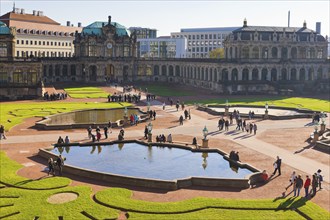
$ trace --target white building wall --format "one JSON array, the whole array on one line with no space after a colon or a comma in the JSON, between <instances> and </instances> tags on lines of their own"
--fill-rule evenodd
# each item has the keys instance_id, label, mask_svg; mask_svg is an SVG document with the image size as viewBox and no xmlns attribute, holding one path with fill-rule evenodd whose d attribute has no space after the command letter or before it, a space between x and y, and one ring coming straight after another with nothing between
<instances>
[{"instance_id":1,"label":"white building wall","mask_svg":"<svg viewBox=\"0 0 330 220\"><path fill-rule=\"evenodd\" d=\"M147 39L136 39L139 43L139 55L140 57L151 58L153 57L158 58L185 58L186 56L187 40L184 38L179 38L175 39L169 38L149 38Z\"/></svg>"},{"instance_id":2,"label":"white building wall","mask_svg":"<svg viewBox=\"0 0 330 220\"><path fill-rule=\"evenodd\" d=\"M186 38L187 42L186 57L189 58L209 58L209 52L217 48L223 48L223 40L234 30L238 28L234 27L231 28L199 28L185 29L181 29L181 32L175 32L171 33L171 38Z\"/></svg>"}]
</instances>

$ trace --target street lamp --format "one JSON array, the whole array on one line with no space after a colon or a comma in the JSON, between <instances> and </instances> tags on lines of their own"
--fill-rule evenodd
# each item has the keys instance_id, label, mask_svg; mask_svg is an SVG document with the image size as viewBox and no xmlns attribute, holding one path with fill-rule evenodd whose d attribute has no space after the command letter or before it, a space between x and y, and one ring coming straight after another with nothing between
<instances>
[{"instance_id":1,"label":"street lamp","mask_svg":"<svg viewBox=\"0 0 330 220\"><path fill-rule=\"evenodd\" d=\"M151 134L152 132L153 126L151 122L147 125L148 133Z\"/></svg>"},{"instance_id":2,"label":"street lamp","mask_svg":"<svg viewBox=\"0 0 330 220\"><path fill-rule=\"evenodd\" d=\"M147 105L147 112L151 111L150 110L150 102L148 100Z\"/></svg>"},{"instance_id":3,"label":"street lamp","mask_svg":"<svg viewBox=\"0 0 330 220\"><path fill-rule=\"evenodd\" d=\"M124 108L124 113L125 117L127 117L127 113L128 113L127 107Z\"/></svg>"},{"instance_id":4,"label":"street lamp","mask_svg":"<svg viewBox=\"0 0 330 220\"><path fill-rule=\"evenodd\" d=\"M316 130L313 132L317 133L318 131L318 123L316 122L314 126L314 130Z\"/></svg>"},{"instance_id":5,"label":"street lamp","mask_svg":"<svg viewBox=\"0 0 330 220\"><path fill-rule=\"evenodd\" d=\"M152 130L153 126L151 122L149 122L148 126L147 124L148 134L148 141L149 143L152 142Z\"/></svg>"},{"instance_id":6,"label":"street lamp","mask_svg":"<svg viewBox=\"0 0 330 220\"><path fill-rule=\"evenodd\" d=\"M203 130L202 130L204 138L205 141L208 134L208 130L206 126L205 126Z\"/></svg>"},{"instance_id":7,"label":"street lamp","mask_svg":"<svg viewBox=\"0 0 330 220\"><path fill-rule=\"evenodd\" d=\"M228 101L227 99L225 104L226 108L228 108L229 104L228 106Z\"/></svg>"}]
</instances>

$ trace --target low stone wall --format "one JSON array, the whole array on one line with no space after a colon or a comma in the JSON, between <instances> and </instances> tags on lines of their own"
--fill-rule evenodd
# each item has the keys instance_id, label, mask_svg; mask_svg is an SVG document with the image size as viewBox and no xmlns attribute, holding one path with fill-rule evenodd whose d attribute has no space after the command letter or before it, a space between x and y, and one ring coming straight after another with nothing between
<instances>
[{"instance_id":1,"label":"low stone wall","mask_svg":"<svg viewBox=\"0 0 330 220\"><path fill-rule=\"evenodd\" d=\"M35 125L37 129L48 130L57 130L72 129L83 128L87 129L90 125L92 128L96 128L98 126L101 128L108 125L108 123L86 123L66 124L58 124L52 125L48 124L48 121L50 121L50 117L55 116L55 115L53 115L49 117L48 116L44 117L40 122L35 123ZM147 113L142 111L138 108L135 108L131 107L127 109L136 109L141 113L139 122L143 122L149 119ZM111 127L114 128L125 126L124 123L124 119L121 119L111 123ZM64 112L66 113L62 113L56 114L56 115L67 114L71 112ZM77 110L79 111L94 110L92 109L86 109L84 110ZM94 109L97 110L103 110L101 109Z\"/></svg>"},{"instance_id":2,"label":"low stone wall","mask_svg":"<svg viewBox=\"0 0 330 220\"><path fill-rule=\"evenodd\" d=\"M313 111L306 109L301 109L285 107L272 106L272 107L268 109L278 109L295 111L301 114L293 115L284 115L278 116L272 115L268 115L268 118L272 120L283 120L299 118L312 118L313 115L315 111ZM207 106L199 106L198 105L197 110L204 111L212 115L224 115L224 112L218 112L211 109L209 108L225 108L225 105L209 105ZM228 108L231 109L237 107L243 107L260 108L264 108L264 106L244 105L232 105ZM254 118L264 118L264 114L256 114L255 113ZM246 114L240 113L241 117L248 117L248 114ZM316 113L321 113L317 111L316 111ZM231 112L233 111L228 111Z\"/></svg>"},{"instance_id":3,"label":"low stone wall","mask_svg":"<svg viewBox=\"0 0 330 220\"><path fill-rule=\"evenodd\" d=\"M243 179L231 179L219 178L197 177L192 177L184 179L180 179L171 181L164 180L150 179L139 178L128 176L124 176L108 173L98 172L90 170L69 165L64 165L63 172L77 175L88 178L96 179L108 182L119 184L124 184L128 185L169 190L176 190L181 188L185 188L193 186L227 187L240 188L240 189L249 188L249 182L251 182L250 176ZM238 167L245 168L249 169L254 172L259 172L259 170L248 164L243 164L239 162L233 161L229 158L227 154L217 149L192 149L191 147L174 144L162 143L149 143L155 145L162 146L179 148L189 150L193 152L215 152L223 155L224 159L236 164ZM45 149L39 149L38 155L42 157L47 159L51 157L56 157L57 155ZM150 144L141 141L135 140L127 140L123 141L117 141L102 143L103 145L119 143L130 143L134 142L145 145L149 145ZM82 144L76 143L71 143L67 145L54 145L57 146L90 146L94 144L100 145L97 143L86 143Z\"/></svg>"}]
</instances>

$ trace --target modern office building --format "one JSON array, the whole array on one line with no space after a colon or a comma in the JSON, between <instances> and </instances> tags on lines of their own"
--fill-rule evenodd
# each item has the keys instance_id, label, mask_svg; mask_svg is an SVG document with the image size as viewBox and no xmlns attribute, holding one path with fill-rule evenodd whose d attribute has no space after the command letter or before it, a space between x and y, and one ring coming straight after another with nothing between
<instances>
[{"instance_id":1,"label":"modern office building","mask_svg":"<svg viewBox=\"0 0 330 220\"><path fill-rule=\"evenodd\" d=\"M155 29L146 28L138 27L131 27L127 29L132 33L134 33L135 32L137 39L142 39L157 38L157 30Z\"/></svg>"},{"instance_id":2,"label":"modern office building","mask_svg":"<svg viewBox=\"0 0 330 220\"><path fill-rule=\"evenodd\" d=\"M186 38L178 38L162 37L158 37L160 38L138 39L138 43L139 47L138 51L139 57L144 58L185 58L186 56L186 49L187 42Z\"/></svg>"},{"instance_id":3,"label":"modern office building","mask_svg":"<svg viewBox=\"0 0 330 220\"><path fill-rule=\"evenodd\" d=\"M224 28L218 27L220 28L193 28L181 29L180 32L174 32L170 34L172 38L187 38L187 51L186 58L209 58L209 52L217 48L223 48L223 41L229 33L238 28L236 27L222 27Z\"/></svg>"},{"instance_id":4,"label":"modern office building","mask_svg":"<svg viewBox=\"0 0 330 220\"><path fill-rule=\"evenodd\" d=\"M73 43L74 37L76 31L81 32L82 28L80 22L77 27L72 26L70 22L67 22L67 26L63 26L59 23L44 15L42 11L33 10L32 14L25 13L25 9L13 8L13 11L6 13L0 17L0 21L4 22L9 28L14 28L13 33L15 40L13 47L15 57L72 57L74 54L74 47Z\"/></svg>"}]
</instances>

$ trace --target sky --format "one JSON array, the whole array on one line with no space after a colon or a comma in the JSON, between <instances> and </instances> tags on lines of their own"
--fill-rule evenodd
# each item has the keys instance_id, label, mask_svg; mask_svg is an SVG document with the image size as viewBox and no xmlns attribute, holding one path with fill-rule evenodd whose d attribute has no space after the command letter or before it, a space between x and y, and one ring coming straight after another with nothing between
<instances>
[{"instance_id":1,"label":"sky","mask_svg":"<svg viewBox=\"0 0 330 220\"><path fill-rule=\"evenodd\" d=\"M119 1L109 0L98 1L84 0L67 0L63 1L57 0L16 0L15 3L16 8L24 8L26 13L32 14L33 10L43 11L45 15L64 25L69 21L76 26L79 21L84 27L96 21L107 21L110 14L113 20L127 27L138 27L153 28L158 30L158 36L168 36L173 32L180 32L181 28L229 27L241 27L245 18L247 19L247 24L253 26L273 26L288 27L288 11L290 11L290 27L302 27L305 20L307 23L307 28L315 30L315 22L321 22L321 34L329 36L330 4L330 0L295 0L291 1L279 0L274 1L268 0L263 1L259 0L252 1L246 0L218 0L208 1L196 0L192 1L184 0L179 1L173 0L147 0L143 1L137 0L123 0ZM0 14L2 15L12 10L14 1L10 0L0 0Z\"/></svg>"}]
</instances>

